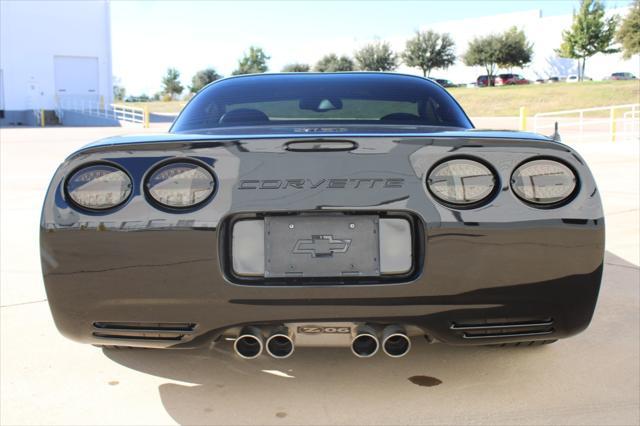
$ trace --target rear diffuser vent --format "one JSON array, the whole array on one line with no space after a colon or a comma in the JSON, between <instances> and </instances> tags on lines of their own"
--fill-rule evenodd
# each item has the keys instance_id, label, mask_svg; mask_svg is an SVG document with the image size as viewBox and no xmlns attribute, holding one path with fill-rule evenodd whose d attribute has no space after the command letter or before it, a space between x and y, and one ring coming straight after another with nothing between
<instances>
[{"instance_id":1,"label":"rear diffuser vent","mask_svg":"<svg viewBox=\"0 0 640 426\"><path fill-rule=\"evenodd\" d=\"M196 323L159 323L137 322L93 322L93 336L100 338L113 339L138 340L145 340L178 341L182 340L188 335L192 334L196 326Z\"/></svg>"},{"instance_id":2,"label":"rear diffuser vent","mask_svg":"<svg viewBox=\"0 0 640 426\"><path fill-rule=\"evenodd\" d=\"M553 319L549 318L543 319L533 319L515 320L511 322L499 322L495 320L475 321L471 321L464 323L452 323L450 329L458 334L464 339L488 339L503 338L522 337L544 335L553 333Z\"/></svg>"}]
</instances>

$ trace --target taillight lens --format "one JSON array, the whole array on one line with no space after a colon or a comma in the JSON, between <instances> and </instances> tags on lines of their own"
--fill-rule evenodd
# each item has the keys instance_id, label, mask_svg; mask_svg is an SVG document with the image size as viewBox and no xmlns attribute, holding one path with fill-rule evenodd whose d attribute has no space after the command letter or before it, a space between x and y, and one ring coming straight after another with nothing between
<instances>
[{"instance_id":1,"label":"taillight lens","mask_svg":"<svg viewBox=\"0 0 640 426\"><path fill-rule=\"evenodd\" d=\"M431 171L427 179L427 185L432 194L438 199L447 204L451 204L457 206L464 206L468 207L481 202L493 194L496 183L496 178L490 169L481 163L470 159L461 159L453 159L439 164Z\"/></svg>"},{"instance_id":2,"label":"taillight lens","mask_svg":"<svg viewBox=\"0 0 640 426\"><path fill-rule=\"evenodd\" d=\"M80 207L92 210L104 210L114 208L125 202L130 196L132 189L132 182L128 175L120 169L114 166L106 164L95 164L77 170L66 182L66 192L72 201Z\"/></svg>"},{"instance_id":3,"label":"taillight lens","mask_svg":"<svg viewBox=\"0 0 640 426\"><path fill-rule=\"evenodd\" d=\"M513 172L511 179L511 185L514 192L518 197L527 202L543 206L548 206L563 202L573 195L577 187L577 179L573 171L567 166L559 162L547 159L528 161L520 166Z\"/></svg>"},{"instance_id":4,"label":"taillight lens","mask_svg":"<svg viewBox=\"0 0 640 426\"><path fill-rule=\"evenodd\" d=\"M154 171L147 180L146 187L149 194L153 199L163 206L173 208L186 208L195 206L205 202L213 193L215 189L215 181L213 175L204 167L194 163L188 162L175 162L163 166Z\"/></svg>"}]
</instances>

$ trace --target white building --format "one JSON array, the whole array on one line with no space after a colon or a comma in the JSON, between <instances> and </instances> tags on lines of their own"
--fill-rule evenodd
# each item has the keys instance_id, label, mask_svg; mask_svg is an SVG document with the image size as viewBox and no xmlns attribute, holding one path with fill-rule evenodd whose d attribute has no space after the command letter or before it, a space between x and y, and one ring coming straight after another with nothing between
<instances>
[{"instance_id":1,"label":"white building","mask_svg":"<svg viewBox=\"0 0 640 426\"><path fill-rule=\"evenodd\" d=\"M456 53L459 58L466 51L468 44L473 38L494 33L501 33L514 26L524 31L529 41L533 43L534 51L532 63L523 69L514 69L513 72L517 72L532 80L554 76L565 77L570 74L577 74L577 60L559 58L554 51L562 43L562 31L571 28L573 18L571 14L545 17L540 9L528 11L444 22L424 26L422 30L430 29L439 32L447 32L453 37L456 44ZM585 74L595 80L599 80L613 72L630 72L640 77L640 59L637 54L628 60L622 60L622 53L607 55L599 54L587 59ZM447 78L457 83L474 82L478 75L487 74L483 67L466 67L460 58L455 65L445 70L435 70L431 73L433 77ZM622 18L629 14L630 6L616 9L608 9L606 13L608 17L615 13ZM402 71L411 70L403 66ZM404 49L404 45L394 47ZM412 73L418 72L413 68Z\"/></svg>"},{"instance_id":2,"label":"white building","mask_svg":"<svg viewBox=\"0 0 640 426\"><path fill-rule=\"evenodd\" d=\"M47 111L55 110L61 98L70 97L95 102L111 103L112 94L111 47L110 24L110 6L108 0L94 1L0 1L0 124L32 124L36 121L34 112L43 109Z\"/></svg>"}]
</instances>

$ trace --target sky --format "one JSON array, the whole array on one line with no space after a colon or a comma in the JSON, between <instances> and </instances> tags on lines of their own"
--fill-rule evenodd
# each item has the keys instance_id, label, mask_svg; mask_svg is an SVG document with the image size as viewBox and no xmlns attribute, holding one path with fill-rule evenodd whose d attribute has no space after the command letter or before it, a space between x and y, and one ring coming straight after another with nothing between
<instances>
[{"instance_id":1,"label":"sky","mask_svg":"<svg viewBox=\"0 0 640 426\"><path fill-rule=\"evenodd\" d=\"M325 54L332 53L352 55L356 49L372 41L389 40L393 46L400 46L418 30L428 29L429 24L461 19L538 9L546 16L570 14L579 4L578 0L500 1L466 0L432 1L243 1L148 1L112 0L111 5L112 47L113 74L127 90L127 94L152 94L160 90L162 77L169 66L180 70L182 84L187 87L197 70L212 67L225 76L230 75L243 53L252 45L262 47L271 58L268 63L270 71L279 72L283 66L293 62L314 63ZM632 0L611 0L604 2L609 9L628 5Z\"/></svg>"}]
</instances>

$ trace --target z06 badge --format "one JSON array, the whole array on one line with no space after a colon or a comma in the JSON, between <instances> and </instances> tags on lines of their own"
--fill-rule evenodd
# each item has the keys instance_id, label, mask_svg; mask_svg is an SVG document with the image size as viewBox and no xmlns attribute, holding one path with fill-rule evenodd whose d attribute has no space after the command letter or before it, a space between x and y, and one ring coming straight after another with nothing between
<instances>
[{"instance_id":1,"label":"z06 badge","mask_svg":"<svg viewBox=\"0 0 640 426\"><path fill-rule=\"evenodd\" d=\"M351 328L347 326L341 326L335 327L327 326L329 327L311 326L298 326L298 333L309 334L347 334L351 333Z\"/></svg>"}]
</instances>

